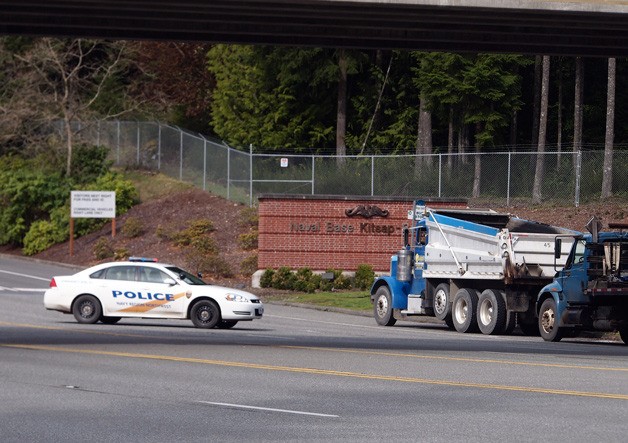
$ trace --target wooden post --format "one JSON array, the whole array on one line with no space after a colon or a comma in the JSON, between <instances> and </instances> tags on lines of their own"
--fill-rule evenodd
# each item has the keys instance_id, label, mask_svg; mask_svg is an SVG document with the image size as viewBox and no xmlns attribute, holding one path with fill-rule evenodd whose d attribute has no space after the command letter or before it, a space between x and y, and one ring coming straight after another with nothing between
<instances>
[{"instance_id":1,"label":"wooden post","mask_svg":"<svg viewBox=\"0 0 628 443\"><path fill-rule=\"evenodd\" d=\"M69 244L70 252L70 256L73 256L74 248L74 242L73 238L74 234L74 218L70 217L70 239Z\"/></svg>"},{"instance_id":2,"label":"wooden post","mask_svg":"<svg viewBox=\"0 0 628 443\"><path fill-rule=\"evenodd\" d=\"M116 233L116 220L114 217L112 220L112 238L115 237Z\"/></svg>"}]
</instances>

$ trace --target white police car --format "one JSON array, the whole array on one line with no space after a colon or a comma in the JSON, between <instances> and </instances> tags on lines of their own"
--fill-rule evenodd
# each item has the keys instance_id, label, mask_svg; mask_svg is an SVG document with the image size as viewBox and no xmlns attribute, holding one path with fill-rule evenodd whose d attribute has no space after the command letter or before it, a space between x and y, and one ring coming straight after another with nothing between
<instances>
[{"instance_id":1,"label":"white police car","mask_svg":"<svg viewBox=\"0 0 628 443\"><path fill-rule=\"evenodd\" d=\"M97 265L70 276L56 276L52 278L49 289L44 293L44 305L46 309L59 311L65 313L72 313L79 323L95 323L99 321L109 324L114 324L124 317L191 319L192 323L198 328L231 328L239 321L248 321L262 317L264 308L259 298L255 295L244 291L206 284L199 278L173 265L159 264L154 259L132 258L125 262L114 262Z\"/></svg>"}]
</instances>

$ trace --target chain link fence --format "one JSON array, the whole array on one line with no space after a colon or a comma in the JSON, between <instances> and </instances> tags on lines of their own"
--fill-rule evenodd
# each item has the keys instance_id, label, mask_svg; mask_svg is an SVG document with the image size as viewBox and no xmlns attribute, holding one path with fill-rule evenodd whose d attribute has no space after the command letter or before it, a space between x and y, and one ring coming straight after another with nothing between
<instances>
[{"instance_id":1,"label":"chain link fence","mask_svg":"<svg viewBox=\"0 0 628 443\"><path fill-rule=\"evenodd\" d=\"M160 172L231 200L253 206L260 194L272 193L287 194L430 197L475 199L495 205L510 205L516 201L531 201L537 157L537 152L506 152L384 156L374 155L352 156L284 155L256 154L251 148L248 153L232 148L222 142L172 126L154 122L118 121L101 121L75 128L84 142L109 147L114 165L122 167L143 168ZM599 199L602 185L604 152L600 150L576 152L548 152L541 155L544 161L543 200L578 205L582 202ZM628 151L616 149L613 160L612 188L615 195L628 195Z\"/></svg>"}]
</instances>

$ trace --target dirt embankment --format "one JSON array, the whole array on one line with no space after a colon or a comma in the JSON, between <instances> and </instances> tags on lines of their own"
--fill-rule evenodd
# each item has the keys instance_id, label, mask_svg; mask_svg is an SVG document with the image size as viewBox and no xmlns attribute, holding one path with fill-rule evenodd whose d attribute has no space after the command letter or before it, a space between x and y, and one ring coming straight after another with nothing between
<instances>
[{"instance_id":1,"label":"dirt embankment","mask_svg":"<svg viewBox=\"0 0 628 443\"><path fill-rule=\"evenodd\" d=\"M257 252L243 250L239 244L238 239L241 234L250 232L252 226L244 220L243 212L247 207L197 189L191 189L139 204L117 220L117 235L111 242L116 249L126 249L131 256L157 257L161 262L173 263L194 270L188 260L186 248L178 246L172 241L165 239L158 234L159 229L180 230L187 228L192 220L210 219L216 229L211 235L219 249L219 254L234 274L233 279L205 277L214 283L250 285L250 276L241 274L241 262ZM602 219L604 227L613 221L623 221L628 223L628 201L612 200L581 205L580 207L539 205L535 206L516 205L511 207L495 206L490 207L496 211L510 213L522 218L581 231L585 231L585 225L594 215ZM74 245L74 255L69 255L69 243L58 244L34 257L40 259L88 267L99 262L94 255L94 245L101 236L111 238L111 224L109 223L98 231L75 240ZM143 226L143 234L133 238L125 237L122 233L122 228L129 217L140 219ZM12 250L5 247L0 252L21 254L20 250ZM484 204L473 207L488 207Z\"/></svg>"}]
</instances>

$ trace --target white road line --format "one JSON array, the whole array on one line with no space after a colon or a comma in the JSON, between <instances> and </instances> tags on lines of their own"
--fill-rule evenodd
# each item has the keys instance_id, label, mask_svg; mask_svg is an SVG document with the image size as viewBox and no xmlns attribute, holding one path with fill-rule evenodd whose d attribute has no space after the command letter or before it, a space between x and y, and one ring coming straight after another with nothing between
<instances>
[{"instance_id":1,"label":"white road line","mask_svg":"<svg viewBox=\"0 0 628 443\"><path fill-rule=\"evenodd\" d=\"M44 278L36 276L25 274L18 273L9 271L1 270L0 269L0 273L2 273L19 276L28 278L40 280L45 281L50 281L50 278Z\"/></svg>"},{"instance_id":2,"label":"white road line","mask_svg":"<svg viewBox=\"0 0 628 443\"><path fill-rule=\"evenodd\" d=\"M261 407L233 404L216 402L202 401L198 401L198 403L220 406L231 407L229 408L245 409L260 410L265 411L287 413L291 414L317 416L320 417L338 418L340 416L336 415L299 411Z\"/></svg>"}]
</instances>

